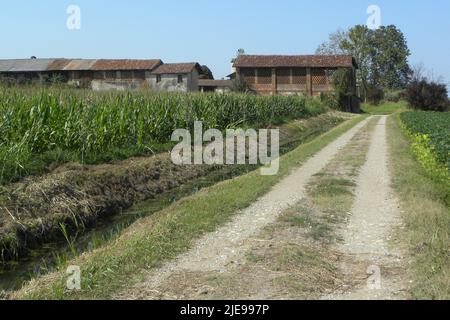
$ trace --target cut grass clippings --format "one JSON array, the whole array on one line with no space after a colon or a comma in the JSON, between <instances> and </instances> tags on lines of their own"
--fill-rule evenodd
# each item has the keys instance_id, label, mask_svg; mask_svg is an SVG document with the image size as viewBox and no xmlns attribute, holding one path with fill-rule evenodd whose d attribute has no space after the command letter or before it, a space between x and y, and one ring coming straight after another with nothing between
<instances>
[{"instance_id":1,"label":"cut grass clippings","mask_svg":"<svg viewBox=\"0 0 450 320\"><path fill-rule=\"evenodd\" d=\"M226 222L241 209L246 207L270 190L272 186L289 173L291 169L300 165L307 159L319 151L365 118L365 116L357 116L280 158L280 174L273 176L262 176L258 170L235 179L220 183L193 196L183 199L172 206L150 217L142 219L133 225L116 241L98 250L80 257L69 263L81 266L81 291L73 292L66 291L66 278L65 269L30 282L21 290L13 294L11 298L34 299L102 299L111 298L114 293L142 279L141 274L143 270L160 266L163 262L173 258L192 247L194 241L206 233L214 231L218 227Z\"/></svg>"}]
</instances>

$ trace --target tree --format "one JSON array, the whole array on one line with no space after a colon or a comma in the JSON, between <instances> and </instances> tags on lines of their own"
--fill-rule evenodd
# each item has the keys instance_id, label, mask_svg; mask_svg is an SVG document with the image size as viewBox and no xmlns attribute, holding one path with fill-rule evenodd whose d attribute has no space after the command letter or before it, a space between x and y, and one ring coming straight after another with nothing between
<instances>
[{"instance_id":1,"label":"tree","mask_svg":"<svg viewBox=\"0 0 450 320\"><path fill-rule=\"evenodd\" d=\"M328 41L321 44L316 51L316 54L321 55L338 55L347 54L347 53L341 46L344 40L348 39L348 32L339 29L338 31L329 35L329 39Z\"/></svg>"},{"instance_id":2,"label":"tree","mask_svg":"<svg viewBox=\"0 0 450 320\"><path fill-rule=\"evenodd\" d=\"M357 80L361 88L363 97L370 90L388 89L392 90L405 88L411 72L408 62L408 58L410 54L405 37L402 32L393 25L373 30L363 25L357 25L345 32L340 30L330 35L329 40L318 47L317 54L346 54L354 56L358 64L359 68L357 72Z\"/></svg>"},{"instance_id":3,"label":"tree","mask_svg":"<svg viewBox=\"0 0 450 320\"><path fill-rule=\"evenodd\" d=\"M372 48L372 31L366 26L358 25L348 31L348 37L344 39L341 44L342 49L348 54L353 56L356 60L359 68L357 74L357 80L361 87L364 97L371 86L375 85L370 81L371 59L372 55L373 57Z\"/></svg>"},{"instance_id":4,"label":"tree","mask_svg":"<svg viewBox=\"0 0 450 320\"><path fill-rule=\"evenodd\" d=\"M408 63L408 58L410 55L406 40L402 32L394 26L391 25L386 27L382 27L374 31L373 39L372 74L372 81L377 85L383 88L387 88L393 90L405 88L409 80L411 69Z\"/></svg>"},{"instance_id":5,"label":"tree","mask_svg":"<svg viewBox=\"0 0 450 320\"><path fill-rule=\"evenodd\" d=\"M359 84L361 88L361 93L365 96L369 86L369 78L372 53L371 55L371 30L364 26L358 25L346 31L338 30L337 32L330 34L328 41L320 45L316 52L318 54L339 54L352 55L356 59L359 68L356 75Z\"/></svg>"},{"instance_id":6,"label":"tree","mask_svg":"<svg viewBox=\"0 0 450 320\"><path fill-rule=\"evenodd\" d=\"M202 65L201 68L202 71L199 77L199 79L214 79L213 73L212 72L206 65Z\"/></svg>"}]
</instances>

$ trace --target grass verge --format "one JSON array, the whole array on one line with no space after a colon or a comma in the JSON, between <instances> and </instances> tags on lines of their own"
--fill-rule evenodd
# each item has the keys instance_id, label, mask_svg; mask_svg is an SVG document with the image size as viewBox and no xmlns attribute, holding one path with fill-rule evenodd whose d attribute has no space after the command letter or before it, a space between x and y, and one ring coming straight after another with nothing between
<instances>
[{"instance_id":1,"label":"grass verge","mask_svg":"<svg viewBox=\"0 0 450 320\"><path fill-rule=\"evenodd\" d=\"M399 111L403 111L407 109L407 103L403 101L401 101L396 103L394 102L382 103L384 104L378 105L364 104L362 107L363 112L375 115L387 115L392 114Z\"/></svg>"},{"instance_id":2,"label":"grass verge","mask_svg":"<svg viewBox=\"0 0 450 320\"><path fill-rule=\"evenodd\" d=\"M163 262L174 257L190 248L194 241L206 233L214 231L217 227L228 221L238 210L246 207L265 193L294 167L300 165L308 158L326 146L365 118L365 116L353 118L334 129L303 145L282 157L280 163L280 173L275 176L261 176L258 170L248 174L232 180L220 183L193 196L182 200L170 207L150 217L140 220L132 226L117 240L105 247L75 259L70 264L80 266L82 275L82 291L70 292L66 290L66 278L65 269L30 282L21 290L13 294L11 298L46 299L100 299L111 298L115 292L142 279L140 275L142 270L157 267Z\"/></svg>"},{"instance_id":3,"label":"grass verge","mask_svg":"<svg viewBox=\"0 0 450 320\"><path fill-rule=\"evenodd\" d=\"M444 188L427 175L425 171L415 159L410 148L410 143L401 130L399 115L397 114L388 119L388 130L390 153L390 167L393 179L393 186L397 192L400 199L404 220L406 224L406 241L414 258L414 262L412 266L414 278L414 282L411 289L413 297L417 299L450 299L450 241L449 237L450 223L450 213L449 208L444 201L445 194L443 192Z\"/></svg>"}]
</instances>

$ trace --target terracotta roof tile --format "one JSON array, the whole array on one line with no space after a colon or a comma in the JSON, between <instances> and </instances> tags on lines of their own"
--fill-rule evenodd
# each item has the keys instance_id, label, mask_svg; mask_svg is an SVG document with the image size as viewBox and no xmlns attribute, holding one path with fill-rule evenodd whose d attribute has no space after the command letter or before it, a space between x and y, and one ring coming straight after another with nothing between
<instances>
[{"instance_id":1,"label":"terracotta roof tile","mask_svg":"<svg viewBox=\"0 0 450 320\"><path fill-rule=\"evenodd\" d=\"M234 66L239 68L252 67L305 67L327 67L331 68L340 67L348 67L357 66L353 56L341 55L267 55L240 55L235 61Z\"/></svg>"},{"instance_id":2,"label":"terracotta roof tile","mask_svg":"<svg viewBox=\"0 0 450 320\"><path fill-rule=\"evenodd\" d=\"M59 71L64 70L64 68L72 61L68 59L56 59L47 67L47 71Z\"/></svg>"},{"instance_id":3,"label":"terracotta roof tile","mask_svg":"<svg viewBox=\"0 0 450 320\"><path fill-rule=\"evenodd\" d=\"M162 64L162 61L157 59L147 60L131 60L127 59L117 60L106 59L97 60L91 67L90 70L102 71L113 70L152 70Z\"/></svg>"},{"instance_id":4,"label":"terracotta roof tile","mask_svg":"<svg viewBox=\"0 0 450 320\"><path fill-rule=\"evenodd\" d=\"M68 63L60 70L69 71L86 71L91 70L91 68L96 62L96 60L88 59L72 59L68 61Z\"/></svg>"},{"instance_id":5,"label":"terracotta roof tile","mask_svg":"<svg viewBox=\"0 0 450 320\"><path fill-rule=\"evenodd\" d=\"M199 64L195 62L191 63L176 63L162 64L151 73L156 74L184 74L192 72L196 67L200 73L201 72L201 68Z\"/></svg>"}]
</instances>

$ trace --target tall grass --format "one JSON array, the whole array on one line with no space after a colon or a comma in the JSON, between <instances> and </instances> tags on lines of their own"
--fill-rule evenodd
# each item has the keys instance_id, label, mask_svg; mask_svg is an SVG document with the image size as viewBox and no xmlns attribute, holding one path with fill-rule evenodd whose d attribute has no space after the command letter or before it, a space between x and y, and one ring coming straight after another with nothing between
<instances>
[{"instance_id":1,"label":"tall grass","mask_svg":"<svg viewBox=\"0 0 450 320\"><path fill-rule=\"evenodd\" d=\"M326 106L318 100L304 97L264 97L249 95L228 94L224 95L208 94L186 94L139 92L133 93L129 92L123 93L112 92L102 93L70 89L0 88L0 181L4 182L30 173L55 160L61 161L74 160L85 162L95 162L107 155L113 158L143 153L155 145L169 142L173 130L177 128L191 128L196 120L203 121L205 129L214 127L222 130L232 127L263 126L293 118L304 118L320 114L326 110Z\"/></svg>"}]
</instances>

